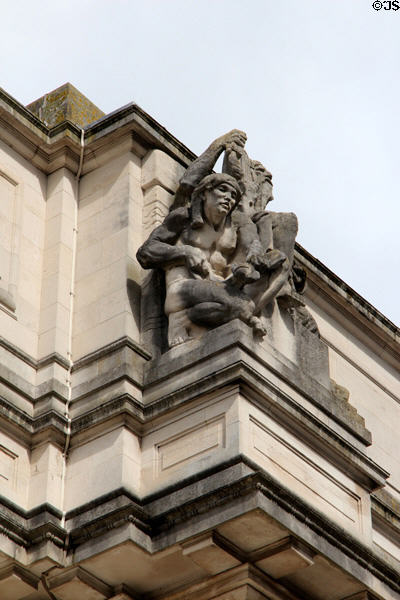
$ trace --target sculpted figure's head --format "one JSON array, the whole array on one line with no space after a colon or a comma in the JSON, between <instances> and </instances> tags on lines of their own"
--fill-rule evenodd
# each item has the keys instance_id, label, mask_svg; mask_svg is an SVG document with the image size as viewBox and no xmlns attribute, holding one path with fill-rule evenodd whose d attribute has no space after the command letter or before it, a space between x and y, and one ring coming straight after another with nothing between
<instances>
[{"instance_id":1,"label":"sculpted figure's head","mask_svg":"<svg viewBox=\"0 0 400 600\"><path fill-rule=\"evenodd\" d=\"M231 176L222 172L221 174L213 174L206 176L194 190L191 197L191 209L192 213L191 226L193 229L201 227L204 223L204 214L214 225L218 225L224 217L228 215L238 203L241 197L241 191L238 182Z\"/></svg>"},{"instance_id":2,"label":"sculpted figure's head","mask_svg":"<svg viewBox=\"0 0 400 600\"><path fill-rule=\"evenodd\" d=\"M272 174L266 169L262 163L256 160L251 160L250 165L253 177L253 179L260 183L268 181L272 186Z\"/></svg>"},{"instance_id":3,"label":"sculpted figure's head","mask_svg":"<svg viewBox=\"0 0 400 600\"><path fill-rule=\"evenodd\" d=\"M255 210L264 210L268 203L273 200L273 195L272 190L273 186L272 181L272 175L264 166L261 162L254 160L250 160L250 167L252 178L257 187L257 199L255 205Z\"/></svg>"}]
</instances>

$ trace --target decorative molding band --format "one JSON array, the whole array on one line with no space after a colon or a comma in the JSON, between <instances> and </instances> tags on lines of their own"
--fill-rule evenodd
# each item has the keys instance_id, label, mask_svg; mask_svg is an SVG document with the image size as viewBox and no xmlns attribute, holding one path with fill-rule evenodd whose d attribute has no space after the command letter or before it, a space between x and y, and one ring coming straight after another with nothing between
<instances>
[{"instance_id":1,"label":"decorative molding band","mask_svg":"<svg viewBox=\"0 0 400 600\"><path fill-rule=\"evenodd\" d=\"M242 369L246 373L251 373L252 377L264 388L272 385L261 372L273 374L303 396L357 439L364 445L371 445L371 434L365 427L363 419L353 411L350 420L348 416L349 408L348 402L335 402L329 390L303 372L294 364L281 361L275 352L271 361L267 362L260 357L252 346L246 343L247 337L243 329L244 325L237 322L237 328L229 339L229 329L231 322L207 333L208 339L202 345L187 353L174 358L165 355L149 364L149 369L145 375L145 394L149 398L152 388L159 389L164 381L170 383L174 376L177 381L177 389L165 396L160 396L157 400L175 398L184 393L187 398L189 388L199 394L202 387L210 386L217 376L232 369ZM212 378L206 376L202 378L198 377L196 383L191 383L181 387L177 376L190 366L192 368L196 366L203 367L207 360L211 361L214 355L221 355L221 349L227 354L226 366L214 371L211 365ZM260 373L247 364L247 355L256 361L261 368ZM214 349L213 353L208 352L210 347ZM224 339L225 333L228 339Z\"/></svg>"},{"instance_id":2,"label":"decorative molding band","mask_svg":"<svg viewBox=\"0 0 400 600\"><path fill-rule=\"evenodd\" d=\"M33 435L41 431L46 428L55 429L61 434L65 435L68 422L65 416L53 410L46 413L35 418L30 416L24 411L14 406L2 398L0 396L0 418L21 430L22 429L27 435Z\"/></svg>"},{"instance_id":3,"label":"decorative molding band","mask_svg":"<svg viewBox=\"0 0 400 600\"><path fill-rule=\"evenodd\" d=\"M379 490L371 495L371 508L373 525L379 530L382 530L389 533L390 536L394 536L400 541L400 508L399 503L384 490Z\"/></svg>"},{"instance_id":4,"label":"decorative molding band","mask_svg":"<svg viewBox=\"0 0 400 600\"><path fill-rule=\"evenodd\" d=\"M73 369L75 371L113 352L125 347L129 348L139 354L146 360L151 360L152 356L148 351L128 336L125 336L117 340L106 345L74 362ZM53 353L47 356L37 360L1 336L0 337L0 346L2 347L36 370L40 369L54 362L67 369L70 365L67 359L57 353Z\"/></svg>"},{"instance_id":5,"label":"decorative molding band","mask_svg":"<svg viewBox=\"0 0 400 600\"><path fill-rule=\"evenodd\" d=\"M50 540L58 546L71 550L86 540L102 535L108 531L132 523L143 532L146 538L158 539L175 527L185 524L215 508L239 501L245 497L252 497L252 505L262 507L257 498L260 494L290 515L342 554L382 581L392 589L400 593L398 573L372 550L287 489L245 456L239 455L233 459L205 472L179 483L180 505L164 509L172 503L166 499L173 494L177 486L166 489L155 495L140 500L122 488L71 511L65 516L69 533L55 522L60 518L59 511L44 504L33 511L25 512L12 506L7 500L3 501L3 509L0 514L0 531L17 544L29 549L45 540ZM211 490L202 484L203 495L194 494L190 486L225 471L231 473L230 477L214 478ZM242 558L250 561L258 556L242 552ZM35 516L35 528L30 531L28 520ZM251 472L238 470L239 465L246 466ZM221 480L229 483L218 485ZM144 545L138 540L138 545Z\"/></svg>"},{"instance_id":6,"label":"decorative molding band","mask_svg":"<svg viewBox=\"0 0 400 600\"><path fill-rule=\"evenodd\" d=\"M14 297L7 291L1 288L0 289L0 304L3 304L10 312L14 313L16 309L16 306Z\"/></svg>"},{"instance_id":7,"label":"decorative molding band","mask_svg":"<svg viewBox=\"0 0 400 600\"><path fill-rule=\"evenodd\" d=\"M37 360L4 338L5 337L0 336L0 347L2 347L11 353L34 369L37 370L49 365L49 364L56 363L63 367L67 369L69 368L69 364L68 360L63 357L58 353L53 353L41 359Z\"/></svg>"},{"instance_id":8,"label":"decorative molding band","mask_svg":"<svg viewBox=\"0 0 400 600\"><path fill-rule=\"evenodd\" d=\"M179 385L180 380L177 376L189 368L197 367L201 370L215 356L219 357L218 365L222 362L221 356L224 356L224 364L231 365L235 362L245 365L255 360L260 372L259 379L260 383L267 381L265 374L271 373L304 397L334 420L365 445L371 445L371 434L365 427L364 420L348 402L335 400L328 380L324 385L274 348L270 346L261 347L252 340L248 326L237 319L206 333L201 342L194 343L186 353L176 353L172 350L146 365L144 379L145 383L147 402L151 402L151 398L157 393L161 395L163 382L171 383L173 377L177 381L175 393L181 389ZM217 374L211 361L209 373ZM251 371L255 370L250 366Z\"/></svg>"},{"instance_id":9,"label":"decorative molding band","mask_svg":"<svg viewBox=\"0 0 400 600\"><path fill-rule=\"evenodd\" d=\"M148 351L128 336L125 336L102 347L97 350L86 355L74 362L73 367L73 372L85 367L98 360L101 359L110 354L124 348L128 348L135 352L144 358L146 361L151 360L152 356Z\"/></svg>"},{"instance_id":10,"label":"decorative molding band","mask_svg":"<svg viewBox=\"0 0 400 600\"><path fill-rule=\"evenodd\" d=\"M43 122L30 111L5 91L4 89L0 88L0 105L7 105L14 111L23 118L39 129L43 133L48 134L49 130Z\"/></svg>"},{"instance_id":11,"label":"decorative molding band","mask_svg":"<svg viewBox=\"0 0 400 600\"><path fill-rule=\"evenodd\" d=\"M70 366L69 361L58 353L53 353L43 358L38 360L36 364L36 369L38 370L47 366L53 363L56 363L67 370L68 370Z\"/></svg>"},{"instance_id":12,"label":"decorative molding band","mask_svg":"<svg viewBox=\"0 0 400 600\"><path fill-rule=\"evenodd\" d=\"M389 330L391 333L391 338L400 338L400 329L354 290L349 286L327 267L321 262L313 256L304 248L300 244L296 243L295 248L295 253L300 262L311 268L321 280L325 275L325 280L334 291L348 302L348 298L352 299L352 303L359 313L375 324L378 321L383 330Z\"/></svg>"},{"instance_id":13,"label":"decorative molding band","mask_svg":"<svg viewBox=\"0 0 400 600\"><path fill-rule=\"evenodd\" d=\"M0 346L27 364L34 369L37 369L37 361L32 357L7 340L2 336L0 336Z\"/></svg>"},{"instance_id":14,"label":"decorative molding band","mask_svg":"<svg viewBox=\"0 0 400 600\"><path fill-rule=\"evenodd\" d=\"M47 127L39 118L0 88L0 115L5 142L13 147L17 146L19 151L23 155L42 171L49 173L61 166L66 166L76 173L79 162L80 138L81 129L73 123L67 120L51 128ZM90 156L100 143L102 147L115 142L115 130L121 136L129 131L148 147L160 148L185 167L197 157L183 144L135 103L131 103L107 115L85 128L86 146L86 154Z\"/></svg>"},{"instance_id":15,"label":"decorative molding band","mask_svg":"<svg viewBox=\"0 0 400 600\"><path fill-rule=\"evenodd\" d=\"M237 361L214 373L212 378L205 376L194 384L189 384L154 401L150 404L144 405L136 398L124 391L98 406L74 418L71 424L72 435L74 436L104 424L111 420L124 426L128 426L140 434L147 422L164 415L183 404L187 405L205 394L215 393L223 387L237 385L244 397L263 411L272 412L277 419L296 434L308 439L309 443L319 452L323 451L332 462L346 472L351 472L356 480L370 489L374 489L378 485L383 485L388 474L331 426L325 423L292 399L280 389L242 361ZM55 410L50 410L42 415L33 418L0 397L0 415L5 426L9 424L24 430L28 438L28 443L33 443L37 434L55 436L60 442L66 434L67 422L64 415ZM118 375L118 379L132 381L128 375ZM110 383L115 383L115 378L110 377Z\"/></svg>"},{"instance_id":16,"label":"decorative molding band","mask_svg":"<svg viewBox=\"0 0 400 600\"><path fill-rule=\"evenodd\" d=\"M142 404L128 394L123 394L110 400L78 417L74 418L71 423L71 433L74 435L91 427L96 426L110 419L114 419L119 415L129 415L141 424L145 424L145 410Z\"/></svg>"}]
</instances>

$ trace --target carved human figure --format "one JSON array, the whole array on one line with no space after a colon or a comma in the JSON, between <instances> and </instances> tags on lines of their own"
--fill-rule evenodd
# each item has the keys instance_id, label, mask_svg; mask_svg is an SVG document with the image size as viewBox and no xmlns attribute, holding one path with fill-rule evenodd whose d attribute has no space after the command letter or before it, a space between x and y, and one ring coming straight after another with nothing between
<instances>
[{"instance_id":1,"label":"carved human figure","mask_svg":"<svg viewBox=\"0 0 400 600\"><path fill-rule=\"evenodd\" d=\"M304 292L306 277L305 270L294 262L295 239L298 231L298 221L295 213L274 212L266 210L268 203L273 200L272 187L272 174L258 161L250 160L243 147L231 143L225 153L223 171L235 176L243 191L242 199L233 216L233 220L240 229L242 240L242 247L249 247L256 235L267 256L262 260L267 260L270 271L270 278L265 289L265 281L260 279L250 290L248 286L244 289L254 297L259 287L259 298L256 304L255 314L260 314L265 305L274 297L279 303L281 307L289 311L293 319L299 322L310 331L318 334L318 326L298 294ZM280 270L273 269L279 259L276 250L287 258L287 263L283 264ZM285 278L286 266L289 267L287 280L283 282ZM258 252L261 257L263 252Z\"/></svg>"},{"instance_id":2,"label":"carved human figure","mask_svg":"<svg viewBox=\"0 0 400 600\"><path fill-rule=\"evenodd\" d=\"M165 312L169 319L168 340L170 348L199 334L199 328L211 328L237 318L247 323L257 335L265 335L265 330L259 317L264 306L280 292L288 281L291 266L290 257L273 245L272 220L262 208L261 189L266 182L270 184L270 175L260 163L248 161L243 151L247 136L238 130L234 130L214 141L204 153L189 166L180 183L172 209L160 226L155 229L137 253L138 260L144 268L164 268L166 283ZM219 155L226 150L225 161L231 173L211 174Z\"/></svg>"},{"instance_id":3,"label":"carved human figure","mask_svg":"<svg viewBox=\"0 0 400 600\"><path fill-rule=\"evenodd\" d=\"M298 221L295 213L272 212L266 209L269 202L273 200L272 187L272 175L259 161L251 160L243 148L232 143L226 152L223 167L224 172L234 175L237 179L243 191L242 199L233 216L233 220L240 231L242 246L245 250L246 259L249 260L256 248L256 254L251 262L257 263L262 260L270 274L270 278L266 297L268 302L272 294L281 299L290 297L293 304L293 292L295 288L300 289L302 284L299 279L293 272L295 239L298 231ZM290 272L286 282L281 283L284 277L281 269L277 271L276 267L282 260L282 256L287 259L284 270ZM261 291L264 281L260 281L252 288L259 287ZM258 302L258 310L261 311L266 302ZM278 281L274 286L272 279ZM250 255L248 249L252 248Z\"/></svg>"}]
</instances>

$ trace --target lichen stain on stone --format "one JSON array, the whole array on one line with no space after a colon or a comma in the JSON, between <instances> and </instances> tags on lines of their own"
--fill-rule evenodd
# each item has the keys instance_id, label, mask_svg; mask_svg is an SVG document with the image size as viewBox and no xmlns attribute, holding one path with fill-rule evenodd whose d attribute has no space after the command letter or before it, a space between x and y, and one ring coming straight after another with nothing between
<instances>
[{"instance_id":1,"label":"lichen stain on stone","mask_svg":"<svg viewBox=\"0 0 400 600\"><path fill-rule=\"evenodd\" d=\"M81 127L84 127L104 116L104 113L77 89L68 82L62 86L31 103L26 107L37 116L49 127L54 127L65 121L69 121Z\"/></svg>"}]
</instances>

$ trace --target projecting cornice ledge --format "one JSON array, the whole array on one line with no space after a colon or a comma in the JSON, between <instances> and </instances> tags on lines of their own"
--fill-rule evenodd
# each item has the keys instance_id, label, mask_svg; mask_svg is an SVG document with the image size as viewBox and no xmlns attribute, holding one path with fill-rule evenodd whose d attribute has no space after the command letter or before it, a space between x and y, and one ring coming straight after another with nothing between
<instances>
[{"instance_id":1,"label":"projecting cornice ledge","mask_svg":"<svg viewBox=\"0 0 400 600\"><path fill-rule=\"evenodd\" d=\"M67 120L50 128L29 110L0 88L0 139L40 170L49 174L62 167L70 169L74 174L78 172L81 150L81 128ZM149 149L157 148L161 149L185 166L196 157L190 150L136 104L132 103L107 115L84 129L84 164L83 173L87 173L109 158L109 151L124 151L128 148L143 156Z\"/></svg>"},{"instance_id":2,"label":"projecting cornice ledge","mask_svg":"<svg viewBox=\"0 0 400 600\"><path fill-rule=\"evenodd\" d=\"M300 245L296 243L296 259L307 271L308 290L306 293L316 304L323 303L324 307L330 310L334 307L338 311L346 316L348 320L348 328L366 344L372 346L376 354L384 357L397 367L400 360L400 329L321 262Z\"/></svg>"},{"instance_id":3,"label":"projecting cornice ledge","mask_svg":"<svg viewBox=\"0 0 400 600\"><path fill-rule=\"evenodd\" d=\"M38 548L44 541L52 545L52 558L61 565L61 549L67 552L62 556L73 556L76 563L85 560L87 566L94 553L105 552L122 543L131 543L151 555L159 552L173 544L182 544L187 553L186 540L204 534L204 520L207 515L213 515L213 541L241 563L257 563L267 557L271 547L255 552L241 547L240 540L230 541L229 519L261 519L265 514L270 528L279 523L279 531L286 530L289 537L284 538L286 546L297 539L302 539L302 549L309 552L310 560L320 553L343 569L347 574L337 571L337 576L350 577L369 587L374 579L381 581L390 590L400 592L397 571L368 546L290 491L245 456L239 455L224 464L191 477L154 495L141 499L121 488L68 512L66 516L66 529L60 527L60 513L47 504L32 511L22 511L7 501L3 501L0 519L0 532L18 547L24 547L28 557L36 557ZM322 568L328 563L322 562Z\"/></svg>"}]
</instances>

